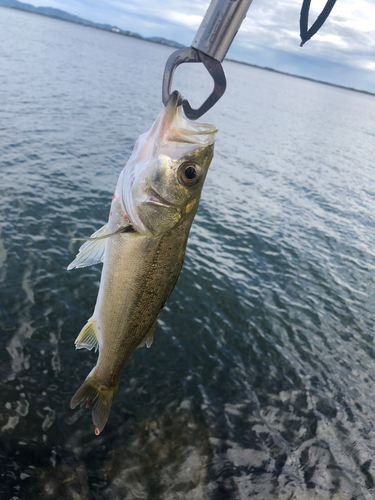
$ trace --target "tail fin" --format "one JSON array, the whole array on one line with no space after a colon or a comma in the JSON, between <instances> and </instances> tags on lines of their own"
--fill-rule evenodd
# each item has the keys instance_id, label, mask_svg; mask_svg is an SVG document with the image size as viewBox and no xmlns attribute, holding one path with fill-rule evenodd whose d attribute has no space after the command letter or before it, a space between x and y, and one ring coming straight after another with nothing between
<instances>
[{"instance_id":1,"label":"tail fin","mask_svg":"<svg viewBox=\"0 0 375 500\"><path fill-rule=\"evenodd\" d=\"M80 388L73 397L70 404L71 408L73 409L80 404L81 406L86 403L86 409L93 403L94 403L92 410L92 417L95 428L95 434L99 435L102 431L108 419L112 403L118 388L118 381L114 386L110 387L101 384L97 382L89 375Z\"/></svg>"}]
</instances>

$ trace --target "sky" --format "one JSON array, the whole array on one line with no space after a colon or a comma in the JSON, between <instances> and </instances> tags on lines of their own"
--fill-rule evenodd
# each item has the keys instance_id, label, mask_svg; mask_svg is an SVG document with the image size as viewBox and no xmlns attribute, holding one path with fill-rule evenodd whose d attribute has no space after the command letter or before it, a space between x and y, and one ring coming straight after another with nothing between
<instances>
[{"instance_id":1,"label":"sky","mask_svg":"<svg viewBox=\"0 0 375 500\"><path fill-rule=\"evenodd\" d=\"M294 74L375 93L375 0L337 0L328 19L319 32L301 48L299 33L299 17L302 0L253 0L247 15L228 53L229 58L267 67ZM173 40L189 46L209 5L209 0L31 0L25 0L36 6L48 6L58 8L92 21L111 24L125 30L136 32L146 37L157 36ZM311 0L309 27L313 23L325 4L326 0Z\"/></svg>"}]
</instances>

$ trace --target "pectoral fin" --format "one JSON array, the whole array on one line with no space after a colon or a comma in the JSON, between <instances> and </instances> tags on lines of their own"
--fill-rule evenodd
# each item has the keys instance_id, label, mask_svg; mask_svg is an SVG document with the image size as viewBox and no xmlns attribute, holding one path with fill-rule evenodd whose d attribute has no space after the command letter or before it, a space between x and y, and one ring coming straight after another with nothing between
<instances>
[{"instance_id":1,"label":"pectoral fin","mask_svg":"<svg viewBox=\"0 0 375 500\"><path fill-rule=\"evenodd\" d=\"M98 349L98 344L96 324L95 320L91 317L83 328L75 341L76 349L80 349L85 348L89 350L95 348L95 353Z\"/></svg>"},{"instance_id":2,"label":"pectoral fin","mask_svg":"<svg viewBox=\"0 0 375 500\"><path fill-rule=\"evenodd\" d=\"M96 264L104 261L104 254L106 246L106 239L102 239L108 235L108 229L106 224L97 231L91 235L92 240L89 239L80 247L79 252L76 257L67 268L69 270L76 268L81 268Z\"/></svg>"},{"instance_id":3,"label":"pectoral fin","mask_svg":"<svg viewBox=\"0 0 375 500\"><path fill-rule=\"evenodd\" d=\"M145 344L149 349L151 346L153 341L155 326L156 328L157 319L159 318L157 318L153 325L147 333L143 339L140 343L137 348L140 348L144 346Z\"/></svg>"},{"instance_id":4,"label":"pectoral fin","mask_svg":"<svg viewBox=\"0 0 375 500\"><path fill-rule=\"evenodd\" d=\"M69 270L76 268L81 268L96 264L104 261L104 256L106 245L106 239L121 233L131 232L135 232L133 228L130 224L124 227L123 227L112 233L108 233L107 224L92 234L90 238L74 238L74 240L85 241L85 242L80 248L75 260L66 268Z\"/></svg>"}]
</instances>

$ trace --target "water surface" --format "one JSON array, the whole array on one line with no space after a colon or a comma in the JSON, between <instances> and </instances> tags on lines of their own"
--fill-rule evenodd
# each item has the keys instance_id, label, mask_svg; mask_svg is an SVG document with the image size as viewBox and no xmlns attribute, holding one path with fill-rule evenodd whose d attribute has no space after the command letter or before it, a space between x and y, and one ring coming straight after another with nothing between
<instances>
[{"instance_id":1,"label":"water surface","mask_svg":"<svg viewBox=\"0 0 375 500\"><path fill-rule=\"evenodd\" d=\"M93 311L100 277L101 266L66 272L80 245L70 238L89 235L106 222L114 186L138 136L149 128L161 108L161 80L169 48L36 15L0 8L0 205L1 213L0 238L0 490L2 498L55 499L296 499L374 499L375 348L374 343L374 177L375 97L231 63L225 63L229 86L224 98L204 118L219 127L215 154L192 230L181 277L158 323L152 348L135 350L123 372L120 387L104 432L95 438L90 411L69 409L70 399L96 361L95 353L74 350L74 339ZM176 85L197 104L211 89L211 83L198 68L188 67L176 75Z\"/></svg>"}]
</instances>

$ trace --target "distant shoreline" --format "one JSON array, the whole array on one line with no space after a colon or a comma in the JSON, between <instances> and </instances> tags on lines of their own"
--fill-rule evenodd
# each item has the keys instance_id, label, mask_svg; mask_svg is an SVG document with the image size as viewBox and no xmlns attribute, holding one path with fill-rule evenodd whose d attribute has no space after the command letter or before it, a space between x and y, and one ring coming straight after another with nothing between
<instances>
[{"instance_id":1,"label":"distant shoreline","mask_svg":"<svg viewBox=\"0 0 375 500\"><path fill-rule=\"evenodd\" d=\"M35 10L31 10L18 6L3 5L4 0L0 0L0 7L8 8L13 10L17 10L28 13L34 14L80 25L85 27L92 28L116 34L130 37L145 41L175 48L181 48L185 47L184 45L174 41L164 39L160 37L144 37L140 34L120 29L114 26L106 25L101 25L75 16L71 16L80 20L80 21L63 17L59 15L55 15L50 13L39 12ZM22 4L29 6L34 7L30 4ZM54 11L59 9L50 9Z\"/></svg>"},{"instance_id":2,"label":"distant shoreline","mask_svg":"<svg viewBox=\"0 0 375 500\"><path fill-rule=\"evenodd\" d=\"M310 77L306 77L282 71L267 67L265 67L242 61L231 59L226 58L225 60L228 61L243 65L245 65L264 70L276 73L293 77L326 85L356 92L366 94L371 96L375 96L375 93L364 90L357 89L352 87L348 87L341 85L323 81L321 80L314 79Z\"/></svg>"},{"instance_id":3,"label":"distant shoreline","mask_svg":"<svg viewBox=\"0 0 375 500\"><path fill-rule=\"evenodd\" d=\"M126 36L144 41L175 48L183 48L185 46L177 42L158 37L144 37L138 33L122 30L114 26L107 25L103 25L74 16L66 12L51 8L45 7L36 8L30 4L22 3L15 0L0 0L0 7L8 8L55 19L81 25L90 28L98 29L119 35ZM368 91L345 86L294 74L242 61L226 58L225 61L231 62L292 77L334 87L368 95L375 96L375 93ZM38 12L38 8L46 11L50 10L52 13L42 12ZM53 14L53 10L59 13L59 14ZM13 2L16 5L8 5ZM66 15L65 18L60 14Z\"/></svg>"}]
</instances>

